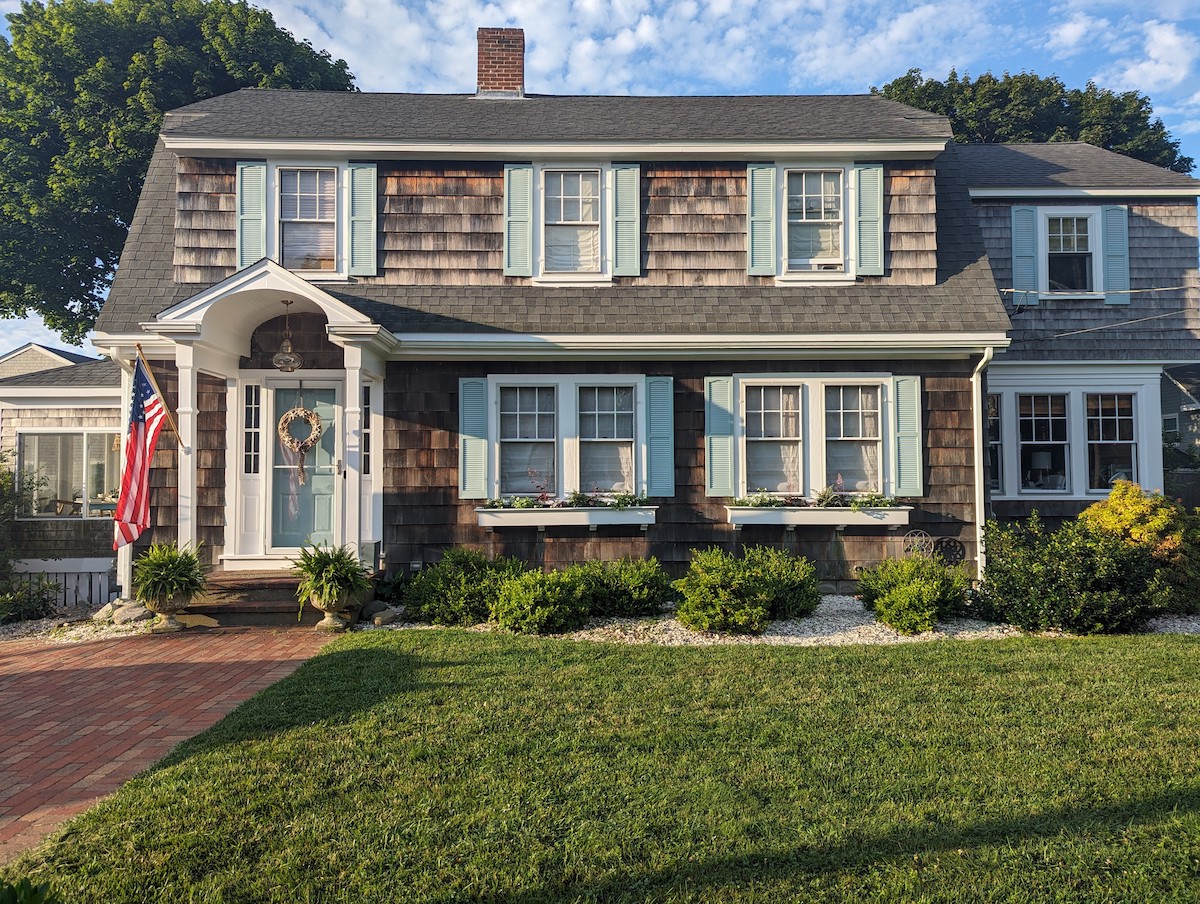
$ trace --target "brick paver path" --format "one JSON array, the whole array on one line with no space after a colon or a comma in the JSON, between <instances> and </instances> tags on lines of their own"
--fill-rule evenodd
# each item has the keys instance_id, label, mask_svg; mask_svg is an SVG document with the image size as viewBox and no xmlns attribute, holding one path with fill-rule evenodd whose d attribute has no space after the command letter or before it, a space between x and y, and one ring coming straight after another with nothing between
<instances>
[{"instance_id":1,"label":"brick paver path","mask_svg":"<svg viewBox=\"0 0 1200 904\"><path fill-rule=\"evenodd\" d=\"M0 864L35 844L65 820L82 812L186 739L207 728L258 691L288 675L326 643L328 636L308 628L228 628L163 636L138 636L73 645L52 645L36 640L0 641Z\"/></svg>"}]
</instances>

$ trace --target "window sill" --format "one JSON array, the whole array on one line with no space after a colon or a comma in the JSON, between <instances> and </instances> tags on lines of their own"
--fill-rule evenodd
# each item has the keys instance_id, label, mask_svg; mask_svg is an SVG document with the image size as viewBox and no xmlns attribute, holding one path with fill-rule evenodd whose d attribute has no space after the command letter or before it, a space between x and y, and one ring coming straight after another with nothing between
<instances>
[{"instance_id":1,"label":"window sill","mask_svg":"<svg viewBox=\"0 0 1200 904\"><path fill-rule=\"evenodd\" d=\"M1056 292L1045 292L1039 293L1038 299L1045 302L1052 301L1105 301L1106 297L1104 292L1079 292L1060 291Z\"/></svg>"},{"instance_id":2,"label":"window sill","mask_svg":"<svg viewBox=\"0 0 1200 904\"><path fill-rule=\"evenodd\" d=\"M843 271L805 271L801 272L788 272L775 276L775 283L782 286L793 285L816 284L824 286L852 286L856 284L855 277Z\"/></svg>"},{"instance_id":3,"label":"window sill","mask_svg":"<svg viewBox=\"0 0 1200 904\"><path fill-rule=\"evenodd\" d=\"M478 525L488 530L536 527L540 532L551 526L586 526L593 530L600 525L637 525L643 530L655 522L657 506L633 506L622 509L601 506L594 507L503 509L475 508Z\"/></svg>"},{"instance_id":4,"label":"window sill","mask_svg":"<svg viewBox=\"0 0 1200 904\"><path fill-rule=\"evenodd\" d=\"M745 525L766 525L785 526L789 531L798 526L832 526L839 530L849 526L885 526L891 529L908 524L912 506L858 509L831 507L782 507L726 506L729 521L737 530Z\"/></svg>"},{"instance_id":5,"label":"window sill","mask_svg":"<svg viewBox=\"0 0 1200 904\"><path fill-rule=\"evenodd\" d=\"M589 286L610 286L614 283L612 277L606 274L544 274L544 275L532 277L531 282L535 285L551 287Z\"/></svg>"}]
</instances>

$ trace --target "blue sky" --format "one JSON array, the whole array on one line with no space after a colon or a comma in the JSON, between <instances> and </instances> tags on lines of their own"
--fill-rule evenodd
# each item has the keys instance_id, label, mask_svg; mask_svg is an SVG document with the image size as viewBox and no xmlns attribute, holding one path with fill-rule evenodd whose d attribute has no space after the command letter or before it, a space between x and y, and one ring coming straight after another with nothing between
<instances>
[{"instance_id":1,"label":"blue sky","mask_svg":"<svg viewBox=\"0 0 1200 904\"><path fill-rule=\"evenodd\" d=\"M265 3L281 26L348 62L363 91L465 92L475 89L475 29L480 26L524 27L527 41L527 91L546 93L719 94L780 93L862 93L916 67L933 77L944 77L953 66L961 73L1024 71L1058 76L1072 88L1093 80L1103 87L1144 92L1186 153L1200 160L1200 1L1188 0L1066 0L1051 4L1029 0L681 0L427 0L421 3L398 0L275 0ZM62 344L34 318L0 323L0 353L29 341ZM0 13L16 11L19 0L0 0Z\"/></svg>"}]
</instances>

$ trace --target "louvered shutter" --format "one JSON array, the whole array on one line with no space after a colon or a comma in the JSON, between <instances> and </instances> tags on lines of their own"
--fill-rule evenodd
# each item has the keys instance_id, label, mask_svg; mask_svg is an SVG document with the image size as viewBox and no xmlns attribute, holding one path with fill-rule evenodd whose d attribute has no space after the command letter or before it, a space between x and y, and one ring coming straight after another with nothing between
<instances>
[{"instance_id":1,"label":"louvered shutter","mask_svg":"<svg viewBox=\"0 0 1200 904\"><path fill-rule=\"evenodd\" d=\"M236 169L236 257L238 270L252 265L266 256L267 166L265 162L238 162Z\"/></svg>"},{"instance_id":2,"label":"louvered shutter","mask_svg":"<svg viewBox=\"0 0 1200 904\"><path fill-rule=\"evenodd\" d=\"M1110 304L1126 304L1130 302L1129 287L1128 218L1127 208L1120 206L1106 206L1102 209L1103 225L1103 282L1105 294L1105 303Z\"/></svg>"},{"instance_id":3,"label":"louvered shutter","mask_svg":"<svg viewBox=\"0 0 1200 904\"><path fill-rule=\"evenodd\" d=\"M652 376L646 378L647 442L647 495L653 497L670 497L675 495L675 464L673 422L673 381L671 377Z\"/></svg>"},{"instance_id":4,"label":"louvered shutter","mask_svg":"<svg viewBox=\"0 0 1200 904\"><path fill-rule=\"evenodd\" d=\"M906 376L893 378L895 459L896 467L894 495L904 497L920 497L924 495L923 484L923 441L921 427L921 392L920 377Z\"/></svg>"},{"instance_id":5,"label":"louvered shutter","mask_svg":"<svg viewBox=\"0 0 1200 904\"><path fill-rule=\"evenodd\" d=\"M616 164L612 166L613 174L612 236L613 276L637 276L641 274L640 207L640 167L635 164Z\"/></svg>"},{"instance_id":6,"label":"louvered shutter","mask_svg":"<svg viewBox=\"0 0 1200 904\"><path fill-rule=\"evenodd\" d=\"M749 275L773 276L777 274L778 264L776 249L776 169L774 165L762 165L752 164L747 167L748 222L747 226L748 260L747 271Z\"/></svg>"},{"instance_id":7,"label":"louvered shutter","mask_svg":"<svg viewBox=\"0 0 1200 904\"><path fill-rule=\"evenodd\" d=\"M734 415L733 378L728 376L705 378L705 458L706 496L734 497Z\"/></svg>"},{"instance_id":8,"label":"louvered shutter","mask_svg":"<svg viewBox=\"0 0 1200 904\"><path fill-rule=\"evenodd\" d=\"M350 186L349 209L349 276L372 276L377 274L377 177L375 164L352 164L348 166Z\"/></svg>"},{"instance_id":9,"label":"louvered shutter","mask_svg":"<svg viewBox=\"0 0 1200 904\"><path fill-rule=\"evenodd\" d=\"M1036 305L1039 299L1038 282L1038 208L1025 206L1013 206L1012 211L1012 275L1013 301L1014 305Z\"/></svg>"},{"instance_id":10,"label":"louvered shutter","mask_svg":"<svg viewBox=\"0 0 1200 904\"><path fill-rule=\"evenodd\" d=\"M459 379L459 495L461 499L487 499L487 490L488 462L487 419L487 380L477 379Z\"/></svg>"},{"instance_id":11,"label":"louvered shutter","mask_svg":"<svg viewBox=\"0 0 1200 904\"><path fill-rule=\"evenodd\" d=\"M511 276L533 276L533 183L534 173L532 165L505 165L504 176L504 247L503 256L504 274Z\"/></svg>"},{"instance_id":12,"label":"louvered shutter","mask_svg":"<svg viewBox=\"0 0 1200 904\"><path fill-rule=\"evenodd\" d=\"M884 218L883 195L883 164L863 164L855 167L857 175L857 259L856 276L882 276L884 272Z\"/></svg>"}]
</instances>

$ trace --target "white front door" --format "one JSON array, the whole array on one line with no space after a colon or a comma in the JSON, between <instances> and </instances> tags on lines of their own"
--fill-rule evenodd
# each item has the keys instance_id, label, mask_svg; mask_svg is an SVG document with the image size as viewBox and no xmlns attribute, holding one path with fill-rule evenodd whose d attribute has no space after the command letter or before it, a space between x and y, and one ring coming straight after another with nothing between
<instances>
[{"instance_id":1,"label":"white front door","mask_svg":"<svg viewBox=\"0 0 1200 904\"><path fill-rule=\"evenodd\" d=\"M322 432L318 443L301 456L280 439L277 428L271 432L265 547L272 553L294 551L303 546L322 543L337 545L340 541L338 512L341 463L338 388L332 384L303 381L295 384L275 384L270 386L272 419L267 422L277 426L289 411L310 411L319 417ZM287 432L301 442L310 436L311 425L302 417L292 420Z\"/></svg>"}]
</instances>

